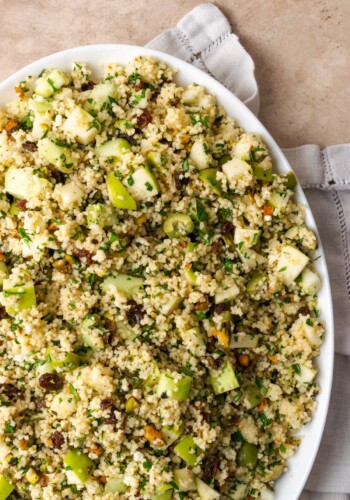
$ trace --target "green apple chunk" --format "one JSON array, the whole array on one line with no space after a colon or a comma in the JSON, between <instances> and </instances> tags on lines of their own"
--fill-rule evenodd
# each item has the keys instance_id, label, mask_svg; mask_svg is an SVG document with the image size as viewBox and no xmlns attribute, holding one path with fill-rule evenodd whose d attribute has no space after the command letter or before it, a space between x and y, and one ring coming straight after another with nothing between
<instances>
[{"instance_id":1,"label":"green apple chunk","mask_svg":"<svg viewBox=\"0 0 350 500\"><path fill-rule=\"evenodd\" d=\"M11 285L10 281L6 279L3 283L3 294L5 298L11 296L15 297L15 303L13 306L5 307L8 314L19 312L23 310L28 309L36 305L36 297L34 285L33 281L31 280L22 285L14 286Z\"/></svg>"},{"instance_id":2,"label":"green apple chunk","mask_svg":"<svg viewBox=\"0 0 350 500\"><path fill-rule=\"evenodd\" d=\"M65 469L67 472L71 472L73 476L74 476L78 483L84 484L90 476L95 467L94 462L85 454L81 450L73 449L68 452L64 457L63 462L64 460Z\"/></svg>"},{"instance_id":3,"label":"green apple chunk","mask_svg":"<svg viewBox=\"0 0 350 500\"><path fill-rule=\"evenodd\" d=\"M166 235L170 238L176 238L180 239L185 237L189 234L194 230L194 224L190 216L186 214L179 213L173 214L168 217L165 221L163 225L163 229Z\"/></svg>"},{"instance_id":4,"label":"green apple chunk","mask_svg":"<svg viewBox=\"0 0 350 500\"><path fill-rule=\"evenodd\" d=\"M217 173L218 173L217 169L213 168L207 168L205 169L200 171L199 176L199 178L217 194L220 195L222 194L222 188L220 180L217 179Z\"/></svg>"},{"instance_id":5,"label":"green apple chunk","mask_svg":"<svg viewBox=\"0 0 350 500\"><path fill-rule=\"evenodd\" d=\"M215 302L215 304L219 304L231 301L235 299L240 293L240 291L238 287L233 280L229 279L225 279L222 285L217 291L214 298Z\"/></svg>"},{"instance_id":6,"label":"green apple chunk","mask_svg":"<svg viewBox=\"0 0 350 500\"><path fill-rule=\"evenodd\" d=\"M112 103L116 100L118 96L117 87L114 81L107 80L105 82L95 85L91 91L87 100L84 107L89 112L97 112L102 111L108 107Z\"/></svg>"},{"instance_id":7,"label":"green apple chunk","mask_svg":"<svg viewBox=\"0 0 350 500\"><path fill-rule=\"evenodd\" d=\"M210 370L210 377L215 396L223 393L228 392L239 387L239 383L234 370L233 366L227 357L224 362L220 368L214 370Z\"/></svg>"},{"instance_id":8,"label":"green apple chunk","mask_svg":"<svg viewBox=\"0 0 350 500\"><path fill-rule=\"evenodd\" d=\"M199 478L196 478L196 485L198 494L201 500L214 500L220 497L220 494Z\"/></svg>"},{"instance_id":9,"label":"green apple chunk","mask_svg":"<svg viewBox=\"0 0 350 500\"><path fill-rule=\"evenodd\" d=\"M205 355L206 351L206 345L204 337L202 332L199 327L195 327L181 333L183 343L190 352L196 356L201 357Z\"/></svg>"},{"instance_id":10,"label":"green apple chunk","mask_svg":"<svg viewBox=\"0 0 350 500\"><path fill-rule=\"evenodd\" d=\"M121 138L117 138L108 141L101 145L95 148L95 152L98 158L104 160L111 159L114 163L122 158L124 154L128 152L131 148L130 143L126 140Z\"/></svg>"},{"instance_id":11,"label":"green apple chunk","mask_svg":"<svg viewBox=\"0 0 350 500\"><path fill-rule=\"evenodd\" d=\"M189 395L191 389L192 383L192 377L184 375L178 374L174 375L170 372L161 372L157 388L157 396L161 398L167 398L178 401L183 401L187 399Z\"/></svg>"},{"instance_id":12,"label":"green apple chunk","mask_svg":"<svg viewBox=\"0 0 350 500\"><path fill-rule=\"evenodd\" d=\"M190 469L186 468L184 468L180 469L174 470L174 478L177 485L179 489L179 491L196 491L196 486L195 477L193 473Z\"/></svg>"},{"instance_id":13,"label":"green apple chunk","mask_svg":"<svg viewBox=\"0 0 350 500\"><path fill-rule=\"evenodd\" d=\"M167 448L171 445L177 440L178 440L181 435L183 432L184 428L184 424L182 423L178 426L173 426L175 425L167 426L163 426L162 430L162 434L165 439Z\"/></svg>"},{"instance_id":14,"label":"green apple chunk","mask_svg":"<svg viewBox=\"0 0 350 500\"><path fill-rule=\"evenodd\" d=\"M12 166L5 172L5 191L10 194L15 198L29 200L37 197L41 198L43 195L51 185L51 183L45 179L35 175L32 169L28 167L23 168L19 168Z\"/></svg>"},{"instance_id":15,"label":"green apple chunk","mask_svg":"<svg viewBox=\"0 0 350 500\"><path fill-rule=\"evenodd\" d=\"M258 450L257 446L251 443L245 442L238 451L237 456L237 462L239 466L253 468L256 466L258 458Z\"/></svg>"},{"instance_id":16,"label":"green apple chunk","mask_svg":"<svg viewBox=\"0 0 350 500\"><path fill-rule=\"evenodd\" d=\"M185 435L181 440L175 447L174 450L175 454L179 456L183 460L187 463L187 465L191 467L195 466L199 456L202 454L202 450L196 445L192 436L190 435Z\"/></svg>"},{"instance_id":17,"label":"green apple chunk","mask_svg":"<svg viewBox=\"0 0 350 500\"><path fill-rule=\"evenodd\" d=\"M212 156L206 143L204 143L202 139L199 139L193 143L190 154L189 158L198 170L202 170L206 169L210 167L213 161Z\"/></svg>"},{"instance_id":18,"label":"green apple chunk","mask_svg":"<svg viewBox=\"0 0 350 500\"><path fill-rule=\"evenodd\" d=\"M48 348L46 351L46 359L49 364L52 368L60 368L68 370L71 370L79 366L82 362L82 358L78 355L74 353L68 353L59 359L53 348Z\"/></svg>"},{"instance_id":19,"label":"green apple chunk","mask_svg":"<svg viewBox=\"0 0 350 500\"><path fill-rule=\"evenodd\" d=\"M119 179L113 174L108 174L106 178L107 187L109 198L112 204L116 208L123 209L136 210L137 206L134 199Z\"/></svg>"},{"instance_id":20,"label":"green apple chunk","mask_svg":"<svg viewBox=\"0 0 350 500\"><path fill-rule=\"evenodd\" d=\"M122 479L118 478L109 478L106 483L105 488L105 492L108 493L125 493L127 489L127 486Z\"/></svg>"},{"instance_id":21,"label":"green apple chunk","mask_svg":"<svg viewBox=\"0 0 350 500\"><path fill-rule=\"evenodd\" d=\"M143 290L144 283L144 279L124 274L119 274L119 275L107 277L102 284L102 290L106 292L109 289L113 289L130 297L132 297Z\"/></svg>"},{"instance_id":22,"label":"green apple chunk","mask_svg":"<svg viewBox=\"0 0 350 500\"><path fill-rule=\"evenodd\" d=\"M233 158L233 159L225 163L222 167L222 169L229 181L235 181L252 173L252 168L248 163L243 160L237 158Z\"/></svg>"},{"instance_id":23,"label":"green apple chunk","mask_svg":"<svg viewBox=\"0 0 350 500\"><path fill-rule=\"evenodd\" d=\"M291 195L291 192L285 191L287 192L278 192L274 191L273 193L272 191L271 197L269 201L269 204L273 206L275 208L281 210L285 209L288 203L289 199Z\"/></svg>"},{"instance_id":24,"label":"green apple chunk","mask_svg":"<svg viewBox=\"0 0 350 500\"><path fill-rule=\"evenodd\" d=\"M322 284L321 280L318 275L314 272L307 268L305 268L301 275L300 281L300 285L304 292L309 295L315 295L321 288Z\"/></svg>"},{"instance_id":25,"label":"green apple chunk","mask_svg":"<svg viewBox=\"0 0 350 500\"><path fill-rule=\"evenodd\" d=\"M262 275L258 275L250 279L247 283L247 294L254 298L254 295L262 291L262 289L267 281L267 276Z\"/></svg>"},{"instance_id":26,"label":"green apple chunk","mask_svg":"<svg viewBox=\"0 0 350 500\"><path fill-rule=\"evenodd\" d=\"M148 200L152 198L157 195L160 191L160 187L158 182L155 176L148 166L144 167L140 167L125 180L128 186L128 189L133 197L137 200L143 201Z\"/></svg>"},{"instance_id":27,"label":"green apple chunk","mask_svg":"<svg viewBox=\"0 0 350 500\"><path fill-rule=\"evenodd\" d=\"M72 150L68 147L60 145L56 143L48 138L45 138L38 142L38 153L40 158L44 159L55 166L58 170L64 173L70 173L77 164L79 159L72 154Z\"/></svg>"},{"instance_id":28,"label":"green apple chunk","mask_svg":"<svg viewBox=\"0 0 350 500\"><path fill-rule=\"evenodd\" d=\"M86 207L87 222L89 225L94 224L98 224L104 227L108 227L113 225L118 222L115 210L110 206L105 204L99 203L94 203L96 204L91 204Z\"/></svg>"},{"instance_id":29,"label":"green apple chunk","mask_svg":"<svg viewBox=\"0 0 350 500\"><path fill-rule=\"evenodd\" d=\"M243 228L236 227L235 230L234 238L234 242L237 246L241 244L241 248L250 248L258 243L260 239L262 231L258 230Z\"/></svg>"},{"instance_id":30,"label":"green apple chunk","mask_svg":"<svg viewBox=\"0 0 350 500\"><path fill-rule=\"evenodd\" d=\"M86 145L93 141L99 132L101 127L97 120L81 107L75 107L70 113L63 125L63 130L71 137L77 140L80 144Z\"/></svg>"},{"instance_id":31,"label":"green apple chunk","mask_svg":"<svg viewBox=\"0 0 350 500\"><path fill-rule=\"evenodd\" d=\"M7 267L5 263L6 262L0 261L0 287L4 286L3 285L4 280L9 277L9 272Z\"/></svg>"},{"instance_id":32,"label":"green apple chunk","mask_svg":"<svg viewBox=\"0 0 350 500\"><path fill-rule=\"evenodd\" d=\"M13 491L15 488L15 486L2 476L0 476L0 500L6 500Z\"/></svg>"},{"instance_id":33,"label":"green apple chunk","mask_svg":"<svg viewBox=\"0 0 350 500\"><path fill-rule=\"evenodd\" d=\"M231 336L230 348L240 348L238 349L247 348L254 348L258 346L259 340L261 337L261 335L251 335L244 333L238 333Z\"/></svg>"},{"instance_id":34,"label":"green apple chunk","mask_svg":"<svg viewBox=\"0 0 350 500\"><path fill-rule=\"evenodd\" d=\"M185 269L184 271L184 275L186 280L190 285L195 286L197 283L197 274L191 269Z\"/></svg>"},{"instance_id":35,"label":"green apple chunk","mask_svg":"<svg viewBox=\"0 0 350 500\"><path fill-rule=\"evenodd\" d=\"M173 489L171 486L167 485L163 485L158 488L157 487L156 494L151 497L151 500L171 500L173 497Z\"/></svg>"},{"instance_id":36,"label":"green apple chunk","mask_svg":"<svg viewBox=\"0 0 350 500\"><path fill-rule=\"evenodd\" d=\"M37 79L34 91L34 93L45 98L50 97L63 86L68 84L69 80L67 76L60 70L56 69L43 76Z\"/></svg>"},{"instance_id":37,"label":"green apple chunk","mask_svg":"<svg viewBox=\"0 0 350 500\"><path fill-rule=\"evenodd\" d=\"M244 500L246 497L248 486L248 484L238 481L236 481L231 485L230 490L228 496L231 500Z\"/></svg>"},{"instance_id":38,"label":"green apple chunk","mask_svg":"<svg viewBox=\"0 0 350 500\"><path fill-rule=\"evenodd\" d=\"M295 280L302 272L309 262L309 258L304 254L294 247L290 245L283 245L280 256L277 263L277 275L280 281L286 285L291 285Z\"/></svg>"}]
</instances>

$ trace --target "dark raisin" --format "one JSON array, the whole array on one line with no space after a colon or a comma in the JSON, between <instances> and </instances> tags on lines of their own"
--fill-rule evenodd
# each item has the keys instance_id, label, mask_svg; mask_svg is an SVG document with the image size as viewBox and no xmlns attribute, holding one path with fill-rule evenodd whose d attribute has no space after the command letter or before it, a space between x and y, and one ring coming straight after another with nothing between
<instances>
[{"instance_id":1,"label":"dark raisin","mask_svg":"<svg viewBox=\"0 0 350 500\"><path fill-rule=\"evenodd\" d=\"M222 241L218 240L219 241L214 241L211 246L211 251L214 253L219 253L221 250L223 246L223 245Z\"/></svg>"},{"instance_id":2,"label":"dark raisin","mask_svg":"<svg viewBox=\"0 0 350 500\"><path fill-rule=\"evenodd\" d=\"M23 149L28 151L33 152L37 151L38 147L36 143L29 141L27 141L23 143L22 146Z\"/></svg>"},{"instance_id":3,"label":"dark raisin","mask_svg":"<svg viewBox=\"0 0 350 500\"><path fill-rule=\"evenodd\" d=\"M128 319L130 324L134 325L135 324L140 324L143 318L145 313L144 312L141 305L136 303L134 300L129 300L127 304L129 306L129 310L127 314Z\"/></svg>"},{"instance_id":4,"label":"dark raisin","mask_svg":"<svg viewBox=\"0 0 350 500\"><path fill-rule=\"evenodd\" d=\"M132 139L131 136L128 135L128 134L120 132L119 134L118 132L118 138L121 138L127 140L129 143Z\"/></svg>"},{"instance_id":5,"label":"dark raisin","mask_svg":"<svg viewBox=\"0 0 350 500\"><path fill-rule=\"evenodd\" d=\"M176 189L180 191L181 190L189 183L189 178L185 177L183 173L181 172L176 172L174 175L174 180L176 188Z\"/></svg>"},{"instance_id":6,"label":"dark raisin","mask_svg":"<svg viewBox=\"0 0 350 500\"><path fill-rule=\"evenodd\" d=\"M25 200L18 200L16 203L16 207L20 209L21 210L26 210L27 201Z\"/></svg>"},{"instance_id":7,"label":"dark raisin","mask_svg":"<svg viewBox=\"0 0 350 500\"><path fill-rule=\"evenodd\" d=\"M115 408L111 409L108 416L107 417L103 417L103 421L105 424L109 424L114 425L117 421L117 420L114 413L115 409L113 409Z\"/></svg>"},{"instance_id":8,"label":"dark raisin","mask_svg":"<svg viewBox=\"0 0 350 500\"><path fill-rule=\"evenodd\" d=\"M234 225L230 222L228 221L226 221L221 224L221 230L222 234L225 234L233 236L234 234L235 229Z\"/></svg>"},{"instance_id":9,"label":"dark raisin","mask_svg":"<svg viewBox=\"0 0 350 500\"><path fill-rule=\"evenodd\" d=\"M93 89L96 84L94 82L90 81L87 82L82 84L81 89L81 91L85 91Z\"/></svg>"},{"instance_id":10,"label":"dark raisin","mask_svg":"<svg viewBox=\"0 0 350 500\"><path fill-rule=\"evenodd\" d=\"M228 304L226 303L222 303L218 304L214 304L212 309L214 314L221 314L228 310Z\"/></svg>"},{"instance_id":11,"label":"dark raisin","mask_svg":"<svg viewBox=\"0 0 350 500\"><path fill-rule=\"evenodd\" d=\"M0 391L9 401L14 402L19 401L17 400L23 399L23 394L22 390L17 387L13 384L7 383L5 383L0 386Z\"/></svg>"},{"instance_id":12,"label":"dark raisin","mask_svg":"<svg viewBox=\"0 0 350 500\"><path fill-rule=\"evenodd\" d=\"M307 306L304 306L300 308L298 312L300 313L298 314L305 316L309 314L309 310Z\"/></svg>"},{"instance_id":13,"label":"dark raisin","mask_svg":"<svg viewBox=\"0 0 350 500\"><path fill-rule=\"evenodd\" d=\"M105 319L104 324L104 326L108 332L108 335L107 340L108 344L111 344L114 338L116 331L116 324L113 320L107 319Z\"/></svg>"},{"instance_id":14,"label":"dark raisin","mask_svg":"<svg viewBox=\"0 0 350 500\"><path fill-rule=\"evenodd\" d=\"M51 435L51 439L53 444L53 448L58 449L60 449L63 445L65 443L65 439L61 432L57 431L56 431Z\"/></svg>"},{"instance_id":15,"label":"dark raisin","mask_svg":"<svg viewBox=\"0 0 350 500\"><path fill-rule=\"evenodd\" d=\"M142 129L146 127L148 124L152 122L152 116L148 110L144 110L140 116L138 117L137 118L137 124L138 128Z\"/></svg>"},{"instance_id":16,"label":"dark raisin","mask_svg":"<svg viewBox=\"0 0 350 500\"><path fill-rule=\"evenodd\" d=\"M5 307L2 307L1 305L0 310L0 320L4 319L7 315L7 313Z\"/></svg>"},{"instance_id":17,"label":"dark raisin","mask_svg":"<svg viewBox=\"0 0 350 500\"><path fill-rule=\"evenodd\" d=\"M77 249L72 253L81 260L82 259L86 259L86 261L89 266L93 264L93 254L89 251L85 249Z\"/></svg>"},{"instance_id":18,"label":"dark raisin","mask_svg":"<svg viewBox=\"0 0 350 500\"><path fill-rule=\"evenodd\" d=\"M41 375L39 379L39 386L48 391L52 391L59 390L63 388L63 381L61 377L58 374L54 373L46 373L42 375Z\"/></svg>"},{"instance_id":19,"label":"dark raisin","mask_svg":"<svg viewBox=\"0 0 350 500\"><path fill-rule=\"evenodd\" d=\"M215 476L218 470L219 466L218 461L218 457L213 456L209 455L209 456L205 457L201 465L201 470L202 468L203 475L202 479L206 482L210 482Z\"/></svg>"},{"instance_id":20,"label":"dark raisin","mask_svg":"<svg viewBox=\"0 0 350 500\"><path fill-rule=\"evenodd\" d=\"M111 398L105 398L107 399L103 399L100 403L100 408L103 410L110 408L112 408L114 405L114 400Z\"/></svg>"}]
</instances>

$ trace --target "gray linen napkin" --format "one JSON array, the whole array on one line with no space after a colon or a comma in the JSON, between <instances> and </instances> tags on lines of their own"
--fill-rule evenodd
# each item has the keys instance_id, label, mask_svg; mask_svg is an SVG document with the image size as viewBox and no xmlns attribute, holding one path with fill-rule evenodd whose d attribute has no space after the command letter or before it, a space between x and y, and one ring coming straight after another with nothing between
<instances>
[{"instance_id":1,"label":"gray linen napkin","mask_svg":"<svg viewBox=\"0 0 350 500\"><path fill-rule=\"evenodd\" d=\"M330 146L322 151L317 145L308 145L284 150L304 189L317 224L325 250L330 276L334 303L335 331L335 346L336 350L333 387L329 413L325 431L319 452L305 489L300 498L302 500L350 500L350 245L350 144ZM238 97L257 115L259 110L259 94L254 72L254 61L241 45L237 36L232 33L229 22L219 9L209 2L198 6L183 18L176 27L161 34L149 43L148 47L174 55L200 68L222 83Z\"/></svg>"}]
</instances>

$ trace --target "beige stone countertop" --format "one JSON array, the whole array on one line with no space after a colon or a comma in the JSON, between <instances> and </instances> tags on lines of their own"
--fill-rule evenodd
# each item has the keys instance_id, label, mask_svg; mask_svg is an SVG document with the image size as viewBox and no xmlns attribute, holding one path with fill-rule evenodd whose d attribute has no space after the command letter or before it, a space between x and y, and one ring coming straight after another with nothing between
<instances>
[{"instance_id":1,"label":"beige stone countertop","mask_svg":"<svg viewBox=\"0 0 350 500\"><path fill-rule=\"evenodd\" d=\"M350 0L214 0L215 5L221 8L230 21L235 32L256 63L256 73L261 93L261 107L260 118L282 147L292 147L307 143L316 143L323 146L350 141ZM195 0L38 0L0 0L1 38L0 63L0 81L30 62L51 53L75 46L98 43L124 43L143 45L161 32L176 25L179 19L202 1Z\"/></svg>"}]
</instances>

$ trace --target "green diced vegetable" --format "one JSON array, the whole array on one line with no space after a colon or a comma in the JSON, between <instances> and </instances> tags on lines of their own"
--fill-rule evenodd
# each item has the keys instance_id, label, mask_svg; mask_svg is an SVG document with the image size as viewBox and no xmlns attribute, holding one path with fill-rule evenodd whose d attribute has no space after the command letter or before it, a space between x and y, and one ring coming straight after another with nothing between
<instances>
[{"instance_id":1,"label":"green diced vegetable","mask_svg":"<svg viewBox=\"0 0 350 500\"><path fill-rule=\"evenodd\" d=\"M239 383L236 376L235 371L229 359L226 358L221 367L217 369L210 370L210 377L213 389L215 394L218 395L230 391L239 387Z\"/></svg>"},{"instance_id":2,"label":"green diced vegetable","mask_svg":"<svg viewBox=\"0 0 350 500\"><path fill-rule=\"evenodd\" d=\"M237 454L237 462L239 466L250 467L248 468L253 468L256 466L258 458L258 449L256 445L249 443L243 443Z\"/></svg>"},{"instance_id":3,"label":"green diced vegetable","mask_svg":"<svg viewBox=\"0 0 350 500\"><path fill-rule=\"evenodd\" d=\"M66 467L66 471L72 472L72 473L76 478L78 482L84 484L90 476L95 467L94 462L85 454L81 450L75 449L71 450L65 455L63 460Z\"/></svg>"},{"instance_id":4,"label":"green diced vegetable","mask_svg":"<svg viewBox=\"0 0 350 500\"><path fill-rule=\"evenodd\" d=\"M194 225L189 215L177 213L170 216L166 219L163 225L163 229L167 236L171 238L182 238L186 236L191 233L194 229Z\"/></svg>"},{"instance_id":5,"label":"green diced vegetable","mask_svg":"<svg viewBox=\"0 0 350 500\"><path fill-rule=\"evenodd\" d=\"M292 171L291 171L287 173L287 188L293 190L294 190L298 183L297 179L295 175Z\"/></svg>"},{"instance_id":6,"label":"green diced vegetable","mask_svg":"<svg viewBox=\"0 0 350 500\"><path fill-rule=\"evenodd\" d=\"M5 297L12 296L16 298L15 305L12 307L6 307L6 311L10 314L28 309L36 305L36 297L34 285L33 281L31 280L26 283L22 285L16 286L11 286L7 279L3 281L3 293Z\"/></svg>"},{"instance_id":7,"label":"green diced vegetable","mask_svg":"<svg viewBox=\"0 0 350 500\"><path fill-rule=\"evenodd\" d=\"M196 481L197 491L199 496L201 500L214 500L220 497L220 493L219 493L199 478L197 476Z\"/></svg>"},{"instance_id":8,"label":"green diced vegetable","mask_svg":"<svg viewBox=\"0 0 350 500\"><path fill-rule=\"evenodd\" d=\"M186 400L189 396L192 384L192 377L187 376L178 374L175 376L170 373L166 372L161 372L160 378L158 383L157 392L157 396L161 398L168 398L172 400L181 401Z\"/></svg>"},{"instance_id":9,"label":"green diced vegetable","mask_svg":"<svg viewBox=\"0 0 350 500\"><path fill-rule=\"evenodd\" d=\"M270 183L273 179L273 174L272 167L265 168L261 165L258 163L253 163L253 172L256 179L266 182Z\"/></svg>"},{"instance_id":10,"label":"green diced vegetable","mask_svg":"<svg viewBox=\"0 0 350 500\"><path fill-rule=\"evenodd\" d=\"M121 138L117 138L108 141L101 145L95 148L95 152L98 158L104 160L111 159L114 163L122 159L123 155L127 153L131 149L130 143L126 140Z\"/></svg>"},{"instance_id":11,"label":"green diced vegetable","mask_svg":"<svg viewBox=\"0 0 350 500\"><path fill-rule=\"evenodd\" d=\"M71 173L73 168L76 166L79 160L79 157L75 156L70 148L65 146L60 145L56 143L48 138L45 138L39 141L38 148L38 152L39 156L55 166L58 170L64 173Z\"/></svg>"},{"instance_id":12,"label":"green diced vegetable","mask_svg":"<svg viewBox=\"0 0 350 500\"><path fill-rule=\"evenodd\" d=\"M102 290L106 292L109 289L113 289L130 297L134 297L138 293L143 290L144 283L144 279L124 274L119 274L119 275L107 277L102 284Z\"/></svg>"},{"instance_id":13,"label":"green diced vegetable","mask_svg":"<svg viewBox=\"0 0 350 500\"><path fill-rule=\"evenodd\" d=\"M8 481L8 480L4 478L6 477L0 476L0 500L6 500L15 488L15 486Z\"/></svg>"},{"instance_id":14,"label":"green diced vegetable","mask_svg":"<svg viewBox=\"0 0 350 500\"><path fill-rule=\"evenodd\" d=\"M120 180L113 174L108 174L106 178L108 193L110 200L112 204L115 208L132 210L136 210L137 206L135 200L124 186Z\"/></svg>"},{"instance_id":15,"label":"green diced vegetable","mask_svg":"<svg viewBox=\"0 0 350 500\"><path fill-rule=\"evenodd\" d=\"M201 170L199 174L199 178L215 192L216 194L221 195L222 193L222 189L221 182L217 179L217 175L218 171L214 168L206 168L208 169Z\"/></svg>"},{"instance_id":16,"label":"green diced vegetable","mask_svg":"<svg viewBox=\"0 0 350 500\"><path fill-rule=\"evenodd\" d=\"M183 437L179 443L178 443L174 449L174 452L182 459L191 467L195 466L199 456L201 455L202 451L195 443L193 437L190 435L186 435L188 436Z\"/></svg>"},{"instance_id":17,"label":"green diced vegetable","mask_svg":"<svg viewBox=\"0 0 350 500\"><path fill-rule=\"evenodd\" d=\"M105 486L105 492L108 493L125 493L127 490L127 486L123 481L122 479L118 478L109 478Z\"/></svg>"}]
</instances>

